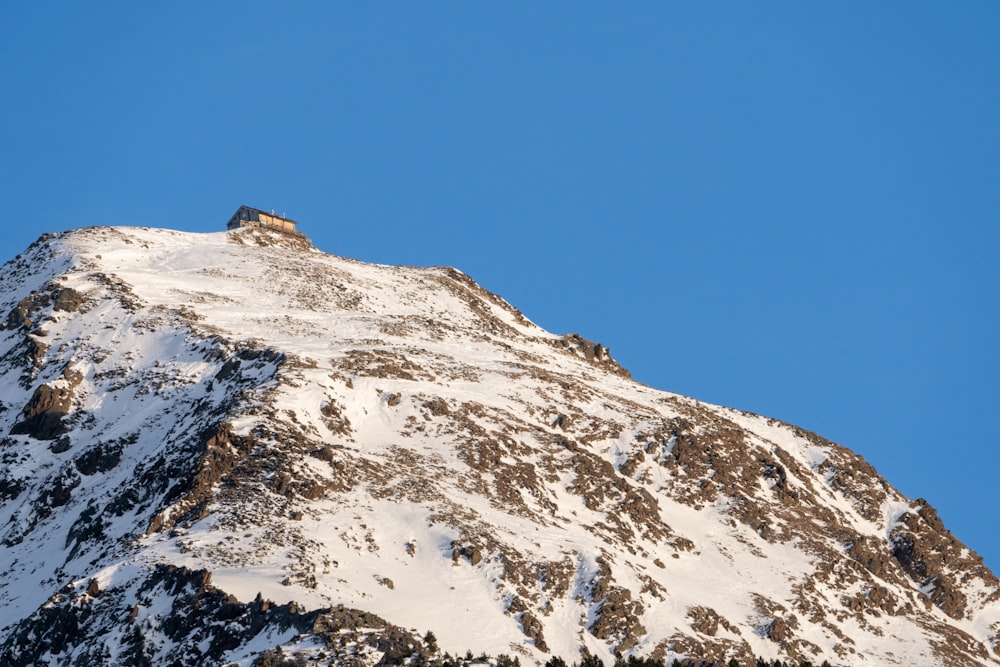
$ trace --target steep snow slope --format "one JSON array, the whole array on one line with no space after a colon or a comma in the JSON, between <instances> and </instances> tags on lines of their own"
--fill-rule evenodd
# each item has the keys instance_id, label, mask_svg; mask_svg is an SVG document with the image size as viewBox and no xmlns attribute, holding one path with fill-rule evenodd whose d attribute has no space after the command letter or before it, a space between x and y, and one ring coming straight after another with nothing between
<instances>
[{"instance_id":1,"label":"steep snow slope","mask_svg":"<svg viewBox=\"0 0 1000 667\"><path fill-rule=\"evenodd\" d=\"M581 647L608 661L613 651L665 658L805 658L845 664L999 664L1000 588L980 559L951 536L926 502L907 500L850 451L789 425L645 387L631 380L604 348L575 336L550 335L455 269L375 266L323 254L304 241L257 230L202 235L134 228L90 228L41 239L0 272L0 313L9 312L0 337L0 536L5 575L0 584L0 662L70 664L72 660L250 664L263 650L281 645L322 665L351 653L366 663L432 652L418 638L432 629L442 650L517 654L527 662L576 657Z\"/></svg>"}]
</instances>

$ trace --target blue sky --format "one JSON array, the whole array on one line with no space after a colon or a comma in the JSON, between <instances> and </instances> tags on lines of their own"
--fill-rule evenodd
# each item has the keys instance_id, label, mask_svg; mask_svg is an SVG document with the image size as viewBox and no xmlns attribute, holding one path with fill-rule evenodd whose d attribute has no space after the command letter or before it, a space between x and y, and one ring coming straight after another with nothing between
<instances>
[{"instance_id":1,"label":"blue sky","mask_svg":"<svg viewBox=\"0 0 1000 667\"><path fill-rule=\"evenodd\" d=\"M998 450L996 439L998 289L1000 282L1000 4L991 1L842 3L756 2L339 3L319 2L38 3L15 0L0 4L5 37L0 44L0 187L5 223L0 230L0 260L12 258L41 233L103 223L217 232L240 203L285 212L325 251L373 262L457 266L552 332L575 332L606 344L638 380L656 387L776 417L821 433L859 452L908 496L928 498L955 533L1000 571L1000 531L996 530Z\"/></svg>"}]
</instances>

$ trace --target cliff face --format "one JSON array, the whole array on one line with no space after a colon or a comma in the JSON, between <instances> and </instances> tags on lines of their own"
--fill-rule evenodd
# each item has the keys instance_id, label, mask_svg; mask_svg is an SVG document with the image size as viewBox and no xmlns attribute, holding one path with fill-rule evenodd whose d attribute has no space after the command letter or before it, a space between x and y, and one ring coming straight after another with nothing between
<instances>
[{"instance_id":1,"label":"cliff face","mask_svg":"<svg viewBox=\"0 0 1000 667\"><path fill-rule=\"evenodd\" d=\"M612 651L667 659L793 658L844 664L999 664L1000 587L980 559L950 534L926 501L905 499L857 455L814 434L767 418L707 404L633 383L604 347L575 336L550 335L455 269L374 266L322 254L305 241L253 229L203 235L134 228L91 228L43 238L0 270L0 537L5 576L0 581L0 662L7 664L265 664L281 650L309 664L397 662L442 651L518 655L523 662L543 662L553 654L576 660L582 648L610 663Z\"/></svg>"}]
</instances>

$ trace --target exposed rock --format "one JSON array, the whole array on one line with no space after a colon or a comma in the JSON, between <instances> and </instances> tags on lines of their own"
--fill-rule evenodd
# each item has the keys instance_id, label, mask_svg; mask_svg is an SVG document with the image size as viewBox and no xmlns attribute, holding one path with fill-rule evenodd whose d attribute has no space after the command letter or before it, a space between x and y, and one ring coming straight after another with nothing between
<instances>
[{"instance_id":1,"label":"exposed rock","mask_svg":"<svg viewBox=\"0 0 1000 667\"><path fill-rule=\"evenodd\" d=\"M71 288L50 285L21 300L18 304L7 316L2 328L11 329L21 327L28 329L32 328L36 323L36 314L50 306L56 311L72 312L78 310L84 301L84 296Z\"/></svg>"},{"instance_id":2,"label":"exposed rock","mask_svg":"<svg viewBox=\"0 0 1000 667\"><path fill-rule=\"evenodd\" d=\"M385 653L381 665L395 665L421 651L421 643L414 635L368 613L342 608L305 611L294 604L276 605L259 597L250 603L240 603L212 586L209 573L159 565L139 586L139 602L133 605L126 619L136 632L109 635L99 629L122 615L117 605L122 591L114 588L102 591L94 578L79 594L71 587L65 588L30 618L18 622L0 648L0 663L10 667L26 667L43 663L42 655L69 656L73 646L73 664L105 664L102 659L109 640L122 643L114 646L124 664L218 664L227 651L245 644L256 637L263 638L295 628L303 641L318 640L334 650L352 641ZM170 640L168 654L157 654L155 639ZM152 612L148 604L165 599L171 603L161 606L166 612ZM83 596L90 598L90 605L76 604Z\"/></svg>"},{"instance_id":3,"label":"exposed rock","mask_svg":"<svg viewBox=\"0 0 1000 667\"><path fill-rule=\"evenodd\" d=\"M68 431L64 423L64 419L70 412L73 406L74 392L71 386L61 385L43 384L38 386L22 412L23 419L12 427L11 434L26 434L40 440L54 440Z\"/></svg>"},{"instance_id":4,"label":"exposed rock","mask_svg":"<svg viewBox=\"0 0 1000 667\"><path fill-rule=\"evenodd\" d=\"M736 660L739 665L753 665L755 661L754 653L747 642L720 638L712 638L696 637L681 633L676 633L668 639L657 645L650 655L653 659L664 661L670 655L690 656L682 660L678 659L679 663L685 667L701 667L726 665L729 660ZM667 664L674 662L670 660Z\"/></svg>"},{"instance_id":5,"label":"exposed rock","mask_svg":"<svg viewBox=\"0 0 1000 667\"><path fill-rule=\"evenodd\" d=\"M27 329L32 326L35 313L51 303L51 297L47 292L35 293L21 300L18 304L8 315L5 324L5 328L10 329L21 327Z\"/></svg>"},{"instance_id":6,"label":"exposed rock","mask_svg":"<svg viewBox=\"0 0 1000 667\"><path fill-rule=\"evenodd\" d=\"M58 454L69 450L72 443L71 437L65 435L50 443L48 447L51 452Z\"/></svg>"},{"instance_id":7,"label":"exposed rock","mask_svg":"<svg viewBox=\"0 0 1000 667\"><path fill-rule=\"evenodd\" d=\"M321 407L320 411L324 419L324 424L333 434L343 436L349 436L352 430L350 422L347 417L343 414L343 409L339 406L335 400L330 400Z\"/></svg>"},{"instance_id":8,"label":"exposed rock","mask_svg":"<svg viewBox=\"0 0 1000 667\"><path fill-rule=\"evenodd\" d=\"M482 561L483 557L482 549L477 545L470 545L460 546L454 542L452 544L452 559L455 564L459 564L460 558L466 558L472 566L476 566Z\"/></svg>"},{"instance_id":9,"label":"exposed rock","mask_svg":"<svg viewBox=\"0 0 1000 667\"><path fill-rule=\"evenodd\" d=\"M45 357L45 355L48 350L48 346L35 338L28 335L26 342L27 349L26 356L28 362L32 367L37 369L41 364Z\"/></svg>"},{"instance_id":10,"label":"exposed rock","mask_svg":"<svg viewBox=\"0 0 1000 667\"><path fill-rule=\"evenodd\" d=\"M0 478L0 501L12 500L18 497L25 488L26 484L23 480L9 477Z\"/></svg>"},{"instance_id":11,"label":"exposed rock","mask_svg":"<svg viewBox=\"0 0 1000 667\"><path fill-rule=\"evenodd\" d=\"M739 634L738 630L711 608L697 606L689 609L687 615L691 620L691 629L703 634L711 636L715 636L719 629L720 625L729 631Z\"/></svg>"},{"instance_id":12,"label":"exposed rock","mask_svg":"<svg viewBox=\"0 0 1000 667\"><path fill-rule=\"evenodd\" d=\"M121 460L123 445L119 443L101 443L91 448L76 458L74 462L79 472L84 475L93 475L100 472L105 472L115 467Z\"/></svg>"},{"instance_id":13,"label":"exposed rock","mask_svg":"<svg viewBox=\"0 0 1000 667\"><path fill-rule=\"evenodd\" d=\"M529 638L532 639L536 648L543 653L548 653L548 647L544 638L544 627L540 621L533 615L529 611L522 612L521 621L522 632Z\"/></svg>"},{"instance_id":14,"label":"exposed rock","mask_svg":"<svg viewBox=\"0 0 1000 667\"><path fill-rule=\"evenodd\" d=\"M158 532L180 523L193 521L203 517L213 486L221 480L240 460L240 456L248 454L256 442L253 436L238 436L233 434L228 424L222 424L217 431L205 438L203 448L196 463L194 475L171 489L170 498L174 505L174 511L167 517L158 514L149 525L147 532ZM280 478L275 484L281 485Z\"/></svg>"},{"instance_id":15,"label":"exposed rock","mask_svg":"<svg viewBox=\"0 0 1000 667\"><path fill-rule=\"evenodd\" d=\"M898 599L884 586L875 585L852 596L843 598L843 605L852 611L867 611L871 613L881 612L890 615L896 615L898 607Z\"/></svg>"},{"instance_id":16,"label":"exposed rock","mask_svg":"<svg viewBox=\"0 0 1000 667\"><path fill-rule=\"evenodd\" d=\"M907 575L925 589L929 589L928 596L932 602L950 616L957 619L964 618L968 602L966 595L961 592L958 582L965 573L971 573L980 578L984 578L1000 589L1000 583L983 566L980 558L974 553L967 550L942 524L935 510L923 499L919 499L912 504L913 511L902 515L890 535L892 555Z\"/></svg>"},{"instance_id":17,"label":"exposed rock","mask_svg":"<svg viewBox=\"0 0 1000 667\"><path fill-rule=\"evenodd\" d=\"M612 358L609 350L601 344L586 340L578 334L569 334L555 341L557 346L584 358L589 362L595 365L627 378L631 378L631 374L628 370L621 366Z\"/></svg>"},{"instance_id":18,"label":"exposed rock","mask_svg":"<svg viewBox=\"0 0 1000 667\"><path fill-rule=\"evenodd\" d=\"M760 634L775 642L783 642L790 638L789 626L783 618L772 618L767 620L760 625Z\"/></svg>"},{"instance_id":19,"label":"exposed rock","mask_svg":"<svg viewBox=\"0 0 1000 667\"><path fill-rule=\"evenodd\" d=\"M636 645L638 638L646 632L639 620L643 611L642 603L632 599L631 591L614 584L610 567L606 560L598 559L599 570L592 584L592 597L597 606L596 618L587 630L598 639L607 640L618 651L624 652Z\"/></svg>"},{"instance_id":20,"label":"exposed rock","mask_svg":"<svg viewBox=\"0 0 1000 667\"><path fill-rule=\"evenodd\" d=\"M440 398L434 398L424 402L422 405L432 416L436 417L448 415L450 410L446 401Z\"/></svg>"}]
</instances>

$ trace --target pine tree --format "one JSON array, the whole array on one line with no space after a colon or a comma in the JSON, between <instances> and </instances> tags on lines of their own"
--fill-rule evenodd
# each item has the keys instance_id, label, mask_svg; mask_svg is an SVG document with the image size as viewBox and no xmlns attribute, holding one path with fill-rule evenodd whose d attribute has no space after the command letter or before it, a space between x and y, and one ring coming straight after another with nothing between
<instances>
[{"instance_id":1,"label":"pine tree","mask_svg":"<svg viewBox=\"0 0 1000 667\"><path fill-rule=\"evenodd\" d=\"M438 653L439 650L436 637L432 631L428 630L423 639L423 641L427 648L430 653L434 654Z\"/></svg>"},{"instance_id":2,"label":"pine tree","mask_svg":"<svg viewBox=\"0 0 1000 667\"><path fill-rule=\"evenodd\" d=\"M497 667L521 667L519 659L517 656L511 657L505 654L501 654L496 657Z\"/></svg>"}]
</instances>

